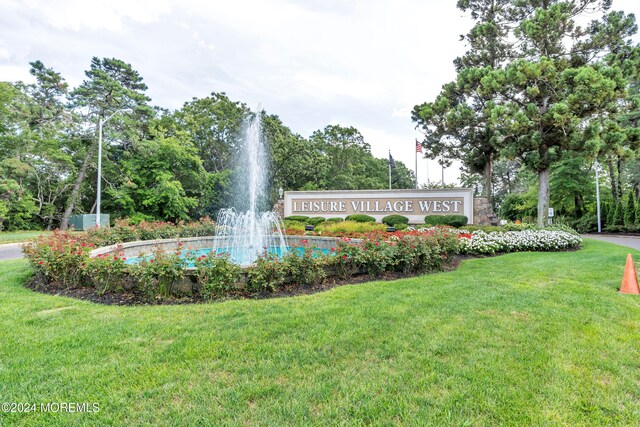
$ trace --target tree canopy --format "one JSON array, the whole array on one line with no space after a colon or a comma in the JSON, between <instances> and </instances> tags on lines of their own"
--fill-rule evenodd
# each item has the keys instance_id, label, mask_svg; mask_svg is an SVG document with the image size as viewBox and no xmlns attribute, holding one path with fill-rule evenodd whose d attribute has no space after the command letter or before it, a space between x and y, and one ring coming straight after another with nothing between
<instances>
[{"instance_id":1,"label":"tree canopy","mask_svg":"<svg viewBox=\"0 0 640 427\"><path fill-rule=\"evenodd\" d=\"M102 210L115 218L124 217L177 221L216 215L221 208L229 207L233 201L233 176L245 173L237 164L248 116L254 114L244 103L230 99L224 92L214 92L204 98L193 98L174 112L154 105L146 94L147 85L132 65L115 58L93 58L81 84L71 89L61 75L40 61L31 62L31 71L36 83L0 82L0 226L9 229L67 227L72 213L94 213L96 208L97 123L103 120ZM268 174L271 204L275 201L277 190L388 188L388 168L386 159L376 159L359 131L353 127L332 125L315 132L308 138L295 133L275 115L260 111L270 162ZM413 188L415 176L399 161L391 172L393 188Z\"/></svg>"}]
</instances>

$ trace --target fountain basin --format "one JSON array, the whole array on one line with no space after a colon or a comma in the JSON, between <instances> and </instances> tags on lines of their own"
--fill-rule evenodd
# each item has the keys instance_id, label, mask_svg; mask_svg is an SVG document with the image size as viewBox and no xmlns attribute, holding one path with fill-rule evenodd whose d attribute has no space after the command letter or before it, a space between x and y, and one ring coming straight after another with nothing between
<instances>
[{"instance_id":1,"label":"fountain basin","mask_svg":"<svg viewBox=\"0 0 640 427\"><path fill-rule=\"evenodd\" d=\"M230 246L230 243L234 240L234 236L208 236L204 237L181 238L137 241L129 242L98 248L91 251L89 256L94 257L100 255L121 253L128 261L138 258L152 255L153 252L159 250L166 252L181 252L185 253L189 251L204 253L214 250L219 252ZM283 236L287 247L295 247L302 246L303 241L306 241L306 246L325 253L329 252L331 248L336 246L339 238L333 237L305 236ZM277 247L273 249L278 256L282 254L278 252L281 248ZM241 266L249 266L249 263L240 263ZM354 243L360 241L353 238ZM185 270L193 269L193 267L189 267Z\"/></svg>"}]
</instances>

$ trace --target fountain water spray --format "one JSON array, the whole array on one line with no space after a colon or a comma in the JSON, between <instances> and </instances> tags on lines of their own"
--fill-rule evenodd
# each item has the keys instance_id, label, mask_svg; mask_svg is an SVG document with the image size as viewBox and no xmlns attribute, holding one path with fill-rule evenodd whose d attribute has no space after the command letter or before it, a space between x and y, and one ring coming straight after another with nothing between
<instances>
[{"instance_id":1,"label":"fountain water spray","mask_svg":"<svg viewBox=\"0 0 640 427\"><path fill-rule=\"evenodd\" d=\"M218 216L218 230L216 235L223 235L227 237L219 241L214 249L218 253L228 253L231 260L241 265L247 265L253 263L264 250L274 251L281 255L287 251L286 243L282 231L280 218L273 212L259 212L259 203L265 199L267 187L266 182L268 163L266 155L267 151L262 136L262 129L259 111L249 122L245 134L243 151L238 166L241 172L239 181L236 186L236 195L240 197L238 204L245 204L248 200L248 209L244 212L237 212L234 208L221 210Z\"/></svg>"}]
</instances>

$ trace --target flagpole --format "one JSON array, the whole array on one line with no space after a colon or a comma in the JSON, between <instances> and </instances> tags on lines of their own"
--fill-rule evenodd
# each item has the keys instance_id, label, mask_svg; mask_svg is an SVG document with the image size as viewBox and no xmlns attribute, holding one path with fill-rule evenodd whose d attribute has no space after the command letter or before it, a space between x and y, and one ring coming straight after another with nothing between
<instances>
[{"instance_id":1,"label":"flagpole","mask_svg":"<svg viewBox=\"0 0 640 427\"><path fill-rule=\"evenodd\" d=\"M418 152L417 148L413 151L415 151L415 188L418 189L418 179L417 162L417 152Z\"/></svg>"},{"instance_id":2,"label":"flagpole","mask_svg":"<svg viewBox=\"0 0 640 427\"><path fill-rule=\"evenodd\" d=\"M390 191L392 189L391 172L391 158L390 149L389 151L389 159L388 163L389 173L389 187Z\"/></svg>"}]
</instances>

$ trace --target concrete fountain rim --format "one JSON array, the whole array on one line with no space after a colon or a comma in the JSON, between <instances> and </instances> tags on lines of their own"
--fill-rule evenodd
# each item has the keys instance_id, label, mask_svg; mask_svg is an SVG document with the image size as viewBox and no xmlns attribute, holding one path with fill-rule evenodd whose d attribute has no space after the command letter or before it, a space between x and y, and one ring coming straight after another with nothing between
<instances>
[{"instance_id":1,"label":"concrete fountain rim","mask_svg":"<svg viewBox=\"0 0 640 427\"><path fill-rule=\"evenodd\" d=\"M90 251L91 258L101 255L113 253L120 250L129 251L136 249L147 249L140 253L150 253L158 247L169 246L173 244L174 248L169 247L168 250L176 250L179 248L178 243L182 244L180 247L184 250L193 250L211 247L203 244L214 241L230 239L233 235L227 235L223 236L204 236L181 238L158 239L148 240L140 240L115 244L97 248ZM342 237L313 236L297 235L283 235L288 244L293 240L301 241L306 239L309 245L324 248L330 247L332 243L339 241ZM349 239L355 243L359 243L362 239Z\"/></svg>"},{"instance_id":2,"label":"concrete fountain rim","mask_svg":"<svg viewBox=\"0 0 640 427\"><path fill-rule=\"evenodd\" d=\"M120 243L97 248L90 251L90 257L93 258L101 255L110 254L119 251L123 251L126 258L135 257L152 253L156 249L160 247L166 251L185 250L185 251L202 249L211 247L210 241L223 240L233 237L233 235L227 235L225 236L204 236L181 238L142 240ZM334 247L336 242L344 238L338 237L315 236L295 235L284 235L285 240L289 245L293 239L297 243L306 239L310 247L327 248ZM194 267L188 267L184 269L186 272L198 270ZM362 239L348 239L354 243L361 243ZM241 267L244 269L250 265L245 265Z\"/></svg>"}]
</instances>

